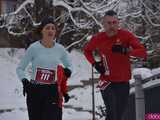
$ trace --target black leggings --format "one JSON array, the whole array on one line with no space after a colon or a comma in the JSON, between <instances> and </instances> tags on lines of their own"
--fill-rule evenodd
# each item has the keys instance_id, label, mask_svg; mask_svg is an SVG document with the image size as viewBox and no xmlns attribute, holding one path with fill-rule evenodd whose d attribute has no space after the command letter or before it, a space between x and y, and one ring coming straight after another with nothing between
<instances>
[{"instance_id":1,"label":"black leggings","mask_svg":"<svg viewBox=\"0 0 160 120\"><path fill-rule=\"evenodd\" d=\"M27 106L28 110L29 120L62 120L62 108L61 108L56 104L55 104L57 97L54 95L57 95L57 91L56 86L51 85L53 86L52 87L49 85L33 85L33 84L28 88L27 93ZM55 91L55 93L52 92ZM56 90L53 90L54 89Z\"/></svg>"},{"instance_id":2,"label":"black leggings","mask_svg":"<svg viewBox=\"0 0 160 120\"><path fill-rule=\"evenodd\" d=\"M129 83L111 83L106 89L101 91L102 96L106 109L106 120L122 120L122 116L126 107L127 103L128 103L129 91Z\"/></svg>"}]
</instances>

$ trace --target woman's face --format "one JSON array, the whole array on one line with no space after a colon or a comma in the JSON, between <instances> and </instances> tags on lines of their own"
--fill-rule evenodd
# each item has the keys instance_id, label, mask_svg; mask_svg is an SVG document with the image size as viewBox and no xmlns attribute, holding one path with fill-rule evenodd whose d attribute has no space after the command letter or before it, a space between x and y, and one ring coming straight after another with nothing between
<instances>
[{"instance_id":1,"label":"woman's face","mask_svg":"<svg viewBox=\"0 0 160 120\"><path fill-rule=\"evenodd\" d=\"M50 23L48 24L46 24L43 28L41 32L42 34L42 38L50 38L52 40L55 38L56 34L56 26L54 24Z\"/></svg>"}]
</instances>

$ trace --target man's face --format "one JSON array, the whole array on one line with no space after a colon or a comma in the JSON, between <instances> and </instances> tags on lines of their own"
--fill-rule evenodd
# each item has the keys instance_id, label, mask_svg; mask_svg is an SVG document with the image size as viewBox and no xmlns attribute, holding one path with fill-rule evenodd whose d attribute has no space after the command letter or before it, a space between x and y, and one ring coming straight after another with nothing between
<instances>
[{"instance_id":1,"label":"man's face","mask_svg":"<svg viewBox=\"0 0 160 120\"><path fill-rule=\"evenodd\" d=\"M116 33L119 27L119 22L116 16L104 16L103 21L103 26L105 30L108 34L112 34Z\"/></svg>"}]
</instances>

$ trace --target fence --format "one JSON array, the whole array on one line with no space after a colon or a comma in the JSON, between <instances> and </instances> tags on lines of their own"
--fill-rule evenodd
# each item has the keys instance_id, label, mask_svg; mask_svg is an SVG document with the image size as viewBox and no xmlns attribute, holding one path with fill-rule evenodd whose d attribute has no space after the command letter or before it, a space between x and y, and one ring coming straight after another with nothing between
<instances>
[{"instance_id":1,"label":"fence","mask_svg":"<svg viewBox=\"0 0 160 120\"><path fill-rule=\"evenodd\" d=\"M141 80L142 81L142 85L144 93L145 107L144 105L145 109L145 115L147 115L149 113L158 113L159 115L160 111L160 97L159 93L160 89L160 74L155 74L157 75L154 75L148 78ZM131 83L130 96L129 101L127 107L127 108L123 116L123 120L138 120L140 119L136 119L136 110L135 105L136 107L135 100L135 83L133 83L132 85Z\"/></svg>"}]
</instances>

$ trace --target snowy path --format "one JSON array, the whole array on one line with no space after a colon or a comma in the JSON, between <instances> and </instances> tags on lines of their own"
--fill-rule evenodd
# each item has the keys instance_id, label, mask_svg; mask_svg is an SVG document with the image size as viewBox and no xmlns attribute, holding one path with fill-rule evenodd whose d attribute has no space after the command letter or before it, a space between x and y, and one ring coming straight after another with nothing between
<instances>
[{"instance_id":1,"label":"snowy path","mask_svg":"<svg viewBox=\"0 0 160 120\"><path fill-rule=\"evenodd\" d=\"M0 83L1 81L0 88L0 120L28 120L27 112L26 108L25 99L22 94L22 85L20 81L18 79L15 70L17 66L18 62L18 58L22 57L19 55L14 58L11 57L7 55L7 50L4 50L0 49L0 69L1 67L0 74ZM92 116L92 114L86 111L91 111L91 100L91 87L85 87L83 88L79 87L77 88L72 90L69 94L74 97L66 104L65 105L73 106L73 108L81 108L85 110L83 111L84 110L78 111L74 109L69 108L65 108L63 111L63 116L64 120L91 120ZM84 85L80 82L80 80L84 80L88 78L89 71L85 71L89 68L85 60L83 63L84 58L79 53L75 52L71 56L74 63L74 65L78 65L73 67L76 71L73 76L69 83L71 85L76 85L80 86ZM98 95L100 95L98 91L96 91L96 93L97 105L102 104L101 97ZM4 113L3 110L7 110ZM80 61L82 62L77 62Z\"/></svg>"}]
</instances>

